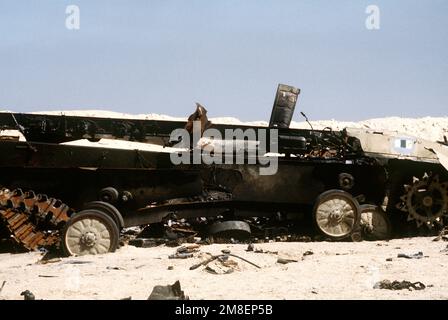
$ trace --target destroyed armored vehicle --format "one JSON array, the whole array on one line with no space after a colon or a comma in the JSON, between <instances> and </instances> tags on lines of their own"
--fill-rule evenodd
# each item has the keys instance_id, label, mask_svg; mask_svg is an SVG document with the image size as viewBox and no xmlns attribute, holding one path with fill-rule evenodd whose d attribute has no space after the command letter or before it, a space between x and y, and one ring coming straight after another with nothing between
<instances>
[{"instance_id":1,"label":"destroyed armored vehicle","mask_svg":"<svg viewBox=\"0 0 448 320\"><path fill-rule=\"evenodd\" d=\"M416 220L416 226L432 230L444 225L448 206L447 142L431 142L401 134L352 129L339 131L289 128L300 90L286 85L279 85L268 127L216 124L208 121L205 108L198 104L197 109L186 121L148 120L0 112L0 129L18 131L23 138L3 135L0 141L0 228L27 250L59 244L68 255L96 254L114 251L119 243L120 231L124 228L183 219L190 222L211 222L208 230L251 232L245 221L254 217L277 221L303 221L304 226L308 222L327 239L359 239L363 236L373 239L383 239L391 236L391 231L412 225L407 220ZM106 139L130 141L138 145L127 149L99 144ZM85 141L80 146L76 141Z\"/></svg>"}]
</instances>

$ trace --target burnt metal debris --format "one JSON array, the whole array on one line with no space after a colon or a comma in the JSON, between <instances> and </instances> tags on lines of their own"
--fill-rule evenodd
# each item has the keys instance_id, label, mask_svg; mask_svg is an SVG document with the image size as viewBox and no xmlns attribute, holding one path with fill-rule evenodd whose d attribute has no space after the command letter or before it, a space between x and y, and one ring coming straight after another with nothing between
<instances>
[{"instance_id":1,"label":"burnt metal debris","mask_svg":"<svg viewBox=\"0 0 448 320\"><path fill-rule=\"evenodd\" d=\"M35 295L31 292L32 291L26 290L22 292L21 291L21 296L25 297L24 298L24 300L35 300Z\"/></svg>"},{"instance_id":2,"label":"burnt metal debris","mask_svg":"<svg viewBox=\"0 0 448 320\"><path fill-rule=\"evenodd\" d=\"M424 258L423 251L422 253L421 251L414 254L407 254L401 253L397 254L398 259L399 258L414 259L420 259Z\"/></svg>"},{"instance_id":3,"label":"burnt metal debris","mask_svg":"<svg viewBox=\"0 0 448 320\"><path fill-rule=\"evenodd\" d=\"M222 254L213 255L209 254L207 258L200 262L193 265L188 269L193 270L194 270L202 266L204 266L208 267L208 265L212 262L216 260L218 260L226 267L232 267L229 265L237 265L236 263L232 262L234 260L229 260L229 257L233 257L241 260L259 269L261 269L262 268L258 265L238 255L233 254L230 250L226 249L222 249L224 250L221 250ZM219 273L215 270L213 270L209 268L207 269L206 267L206 271L213 273ZM233 268L229 268L227 271L233 272Z\"/></svg>"},{"instance_id":4,"label":"burnt metal debris","mask_svg":"<svg viewBox=\"0 0 448 320\"><path fill-rule=\"evenodd\" d=\"M19 130L27 141L9 136L0 139L0 234L4 228L14 241L30 251L40 247L60 246L67 255L97 254L114 251L119 245L120 232L126 228L145 225L164 225L167 245L179 245L200 236L231 237L232 241L261 242L257 239L284 241L311 239L314 230L318 231L322 240L337 240L386 239L394 235L408 235L436 232L447 224L448 196L448 147L444 141L432 142L396 132L377 132L365 129L324 130L308 129L293 129L290 125L300 90L291 86L279 85L268 127L239 125L214 124L208 120L206 108L199 104L187 121L146 120L0 112L0 129ZM245 142L258 146L261 130L272 129L278 132L277 143L264 147L257 147L261 158L255 158L244 148L244 163L228 164L173 164L169 152L162 152L73 145L64 143L81 139L92 141L112 139L150 143L169 148L177 143L169 138L175 129L191 130L193 121L200 121L201 134L210 127L225 136L225 130L255 129L256 135ZM260 175L259 170L272 156L278 160L278 171L272 175ZM191 144L178 153L192 158L198 146ZM155 240L141 241L142 247L162 243Z\"/></svg>"},{"instance_id":5,"label":"burnt metal debris","mask_svg":"<svg viewBox=\"0 0 448 320\"><path fill-rule=\"evenodd\" d=\"M179 281L177 281L172 285L168 285L164 286L160 285L156 285L153 289L149 297L148 296L148 300L189 300L189 297L185 295L184 291L182 289L181 291L181 286Z\"/></svg>"},{"instance_id":6,"label":"burnt metal debris","mask_svg":"<svg viewBox=\"0 0 448 320\"><path fill-rule=\"evenodd\" d=\"M438 241L442 240L443 241L448 241L448 228L446 227L444 227L440 232L438 236L432 240L434 241Z\"/></svg>"},{"instance_id":7,"label":"burnt metal debris","mask_svg":"<svg viewBox=\"0 0 448 320\"><path fill-rule=\"evenodd\" d=\"M374 289L381 289L396 290L400 290L407 289L411 291L414 290L422 290L426 288L426 287L423 283L418 281L416 282L404 281L406 280L400 281L394 281L385 280L378 282L374 285Z\"/></svg>"},{"instance_id":8,"label":"burnt metal debris","mask_svg":"<svg viewBox=\"0 0 448 320\"><path fill-rule=\"evenodd\" d=\"M280 258L280 256L277 260L277 263L284 264L286 264L294 262L298 262L298 260L292 259Z\"/></svg>"},{"instance_id":9,"label":"burnt metal debris","mask_svg":"<svg viewBox=\"0 0 448 320\"><path fill-rule=\"evenodd\" d=\"M0 287L0 295L6 283L6 281L5 279L2 283L2 285Z\"/></svg>"}]
</instances>

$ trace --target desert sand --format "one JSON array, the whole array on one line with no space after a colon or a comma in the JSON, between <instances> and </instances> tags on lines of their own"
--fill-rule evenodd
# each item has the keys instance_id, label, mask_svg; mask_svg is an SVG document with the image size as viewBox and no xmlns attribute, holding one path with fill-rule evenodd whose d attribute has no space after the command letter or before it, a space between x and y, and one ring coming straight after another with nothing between
<instances>
[{"instance_id":1,"label":"desert sand","mask_svg":"<svg viewBox=\"0 0 448 320\"><path fill-rule=\"evenodd\" d=\"M43 256L38 252L15 254L0 254L0 285L6 280L4 288L0 293L0 299L22 299L21 292L27 289L34 293L37 299L119 299L129 297L133 299L146 299L155 285L167 285L179 280L184 291L192 299L448 299L447 253L443 251L447 246L447 242L433 242L431 238L410 238L373 242L333 242L283 243L279 242L255 244L256 248L278 253L258 253L245 251L247 245L216 244L204 246L190 259L168 259L177 249L164 246L150 248L122 247L114 253L97 256L69 257L56 262L44 264L37 263ZM320 129L329 126L335 129L351 127L398 131L430 140L442 140L444 135L448 135L448 117L441 118L428 117L419 119L391 118L374 119L358 122L312 121L313 128ZM231 274L211 274L202 267L189 271L190 266L205 258L204 253L218 254L222 249L227 249L259 265L260 270L238 259L233 259L239 264ZM427 287L422 291L373 289L375 282L386 280L422 281ZM154 119L179 119L160 115L132 115L96 110L76 111L55 111L43 113ZM170 152L165 148L143 144L102 140L95 145L109 147L156 150ZM420 259L397 258L398 253L414 254L421 251L425 256ZM233 118L210 118L215 123L243 123ZM277 264L278 257L298 260L288 264ZM293 122L291 127L308 128L308 124L304 122ZM86 145L93 144L85 140L70 143ZM262 120L244 124L267 125ZM307 251L313 251L311 255L302 255ZM167 270L170 265L174 270Z\"/></svg>"},{"instance_id":2,"label":"desert sand","mask_svg":"<svg viewBox=\"0 0 448 320\"><path fill-rule=\"evenodd\" d=\"M169 255L174 253L176 248L166 247L140 248L125 246L112 253L96 256L69 257L53 263L37 264L42 255L37 252L21 254L0 254L0 283L7 281L0 295L0 299L22 299L20 293L28 288L39 299L120 299L128 297L135 299L147 299L155 285L167 285L179 280L183 291L192 299L253 299L257 300L272 299L448 299L448 257L446 252L440 252L447 247L447 242L433 242L431 238L409 238L388 241L370 242L345 242L269 243L255 244L255 248L277 252L279 254L246 252L247 245L233 245L223 244L205 245L190 259L168 259ZM221 249L230 249L232 253L239 255L260 266L261 270L237 258L231 258L238 263L235 271L229 274L211 274L202 267L189 271L190 266L202 260L205 252L219 254ZM427 286L423 291L373 289L374 284L385 279L402 281L421 282ZM396 258L398 253L412 254L422 251L425 257L419 259ZM288 264L277 264L277 257L299 260ZM312 255L302 256L307 251L313 251ZM173 266L173 270L168 270L168 266Z\"/></svg>"}]
</instances>

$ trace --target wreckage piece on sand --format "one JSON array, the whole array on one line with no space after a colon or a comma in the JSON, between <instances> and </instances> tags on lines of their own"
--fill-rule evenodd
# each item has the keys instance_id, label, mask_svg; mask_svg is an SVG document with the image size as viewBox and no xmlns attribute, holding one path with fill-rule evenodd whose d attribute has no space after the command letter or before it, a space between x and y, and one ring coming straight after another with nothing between
<instances>
[{"instance_id":1,"label":"wreckage piece on sand","mask_svg":"<svg viewBox=\"0 0 448 320\"><path fill-rule=\"evenodd\" d=\"M167 286L158 285L153 288L153 290L148 298L148 300L189 300L189 297L184 294L184 291L181 290L181 286L179 281L177 281L172 285L165 285Z\"/></svg>"}]
</instances>

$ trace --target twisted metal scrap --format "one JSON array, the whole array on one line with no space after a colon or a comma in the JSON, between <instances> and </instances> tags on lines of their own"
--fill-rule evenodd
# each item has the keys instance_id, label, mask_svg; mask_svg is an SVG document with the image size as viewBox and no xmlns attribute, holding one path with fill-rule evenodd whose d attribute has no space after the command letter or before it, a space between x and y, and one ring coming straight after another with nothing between
<instances>
[{"instance_id":1,"label":"twisted metal scrap","mask_svg":"<svg viewBox=\"0 0 448 320\"><path fill-rule=\"evenodd\" d=\"M426 288L426 286L421 282L415 282L413 283L409 281L394 281L392 282L388 280L384 280L375 284L374 288L377 289L399 290L401 290L406 289L411 290L411 288L415 290L422 290Z\"/></svg>"}]
</instances>

